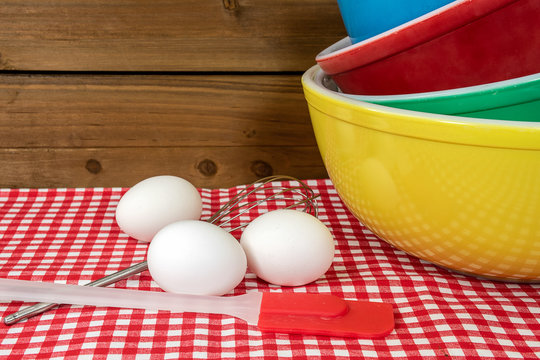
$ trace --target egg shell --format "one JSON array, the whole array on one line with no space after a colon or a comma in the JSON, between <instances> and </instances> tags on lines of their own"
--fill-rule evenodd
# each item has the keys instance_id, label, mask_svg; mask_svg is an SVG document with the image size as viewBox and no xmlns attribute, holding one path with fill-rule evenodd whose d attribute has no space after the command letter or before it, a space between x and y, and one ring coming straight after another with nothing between
<instances>
[{"instance_id":1,"label":"egg shell","mask_svg":"<svg viewBox=\"0 0 540 360\"><path fill-rule=\"evenodd\" d=\"M149 271L154 281L165 291L176 293L203 295L222 295L234 289L244 278L247 268L247 260L244 252L238 241L226 231L219 227L204 221L184 220L166 226L156 234L148 248L147 259Z\"/></svg>"},{"instance_id":2,"label":"egg shell","mask_svg":"<svg viewBox=\"0 0 540 360\"><path fill-rule=\"evenodd\" d=\"M260 278L272 284L287 286L300 286L315 281L326 272L333 262L335 246L331 232L322 222L312 215L296 210L283 209L268 212L258 217L245 228L240 241L248 260L248 268Z\"/></svg>"},{"instance_id":3,"label":"egg shell","mask_svg":"<svg viewBox=\"0 0 540 360\"><path fill-rule=\"evenodd\" d=\"M129 189L121 198L116 208L116 220L121 230L132 237L141 241L149 242L160 229L169 224L177 221L189 219L195 220L200 218L202 210L202 201L198 190L188 181L179 177L167 175L150 177L138 183Z\"/></svg>"}]
</instances>

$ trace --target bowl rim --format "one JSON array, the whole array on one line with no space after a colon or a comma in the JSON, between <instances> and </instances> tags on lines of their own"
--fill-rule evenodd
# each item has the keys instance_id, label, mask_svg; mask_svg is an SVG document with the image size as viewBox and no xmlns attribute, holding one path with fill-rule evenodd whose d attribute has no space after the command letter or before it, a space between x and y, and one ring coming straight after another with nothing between
<instances>
[{"instance_id":1,"label":"bowl rim","mask_svg":"<svg viewBox=\"0 0 540 360\"><path fill-rule=\"evenodd\" d=\"M340 93L348 97L359 100L378 101L411 100L426 100L443 99L453 97L464 97L474 95L481 95L497 91L497 92L524 88L538 85L540 82L540 71L539 73L523 76L505 80L477 85L457 88L425 92L387 95L368 95ZM531 98L540 99L540 93ZM324 78L331 80L329 75L325 73Z\"/></svg>"},{"instance_id":2,"label":"bowl rim","mask_svg":"<svg viewBox=\"0 0 540 360\"><path fill-rule=\"evenodd\" d=\"M346 95L328 89L322 84L322 80L326 74L319 65L314 65L303 74L301 80L308 105L337 120L378 131L422 139L486 147L540 150L540 122L485 119L446 115L401 109L367 102L347 97ZM345 119L338 116L345 113L354 115ZM329 105L334 111L328 111ZM359 118L359 114L366 115Z\"/></svg>"},{"instance_id":3,"label":"bowl rim","mask_svg":"<svg viewBox=\"0 0 540 360\"><path fill-rule=\"evenodd\" d=\"M501 8L521 0L456 0L421 16L375 36L354 44L348 36L333 44L316 55L315 60L328 73L332 75L351 70L390 56L442 36L477 19L487 16Z\"/></svg>"}]
</instances>

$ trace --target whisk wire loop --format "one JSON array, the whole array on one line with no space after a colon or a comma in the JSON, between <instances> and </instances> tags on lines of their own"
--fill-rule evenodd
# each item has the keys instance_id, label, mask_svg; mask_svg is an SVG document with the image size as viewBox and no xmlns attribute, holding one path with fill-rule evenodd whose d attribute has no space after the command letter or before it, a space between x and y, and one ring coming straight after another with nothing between
<instances>
[{"instance_id":1,"label":"whisk wire loop","mask_svg":"<svg viewBox=\"0 0 540 360\"><path fill-rule=\"evenodd\" d=\"M315 200L318 197L309 186L300 180L290 176L276 175L263 178L251 184L247 185L217 211L206 221L213 223L217 223L232 213L237 213L230 219L234 219L263 203L276 199L293 202L284 208L288 209L295 208L303 204L305 205L303 211L310 213L316 217L318 214L318 209ZM242 201L259 192L270 191L274 193L259 200L242 203ZM296 182L300 185L293 186L280 186L276 193L276 187L272 183L278 181L287 181L285 180ZM298 197L284 197L288 193L292 193L298 195ZM229 222L229 221L219 223L220 226ZM248 224L239 227L243 227Z\"/></svg>"}]
</instances>

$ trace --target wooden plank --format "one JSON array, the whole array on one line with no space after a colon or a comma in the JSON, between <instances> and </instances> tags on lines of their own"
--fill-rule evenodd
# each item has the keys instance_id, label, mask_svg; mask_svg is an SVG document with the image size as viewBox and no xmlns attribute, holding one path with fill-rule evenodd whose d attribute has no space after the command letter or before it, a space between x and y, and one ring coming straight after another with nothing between
<instances>
[{"instance_id":1,"label":"wooden plank","mask_svg":"<svg viewBox=\"0 0 540 360\"><path fill-rule=\"evenodd\" d=\"M185 177L200 187L220 187L248 183L266 175L279 173L305 178L321 178L327 176L316 145L298 75L73 75L0 75L0 187L68 187L129 186L146 177L167 173Z\"/></svg>"},{"instance_id":2,"label":"wooden plank","mask_svg":"<svg viewBox=\"0 0 540 360\"><path fill-rule=\"evenodd\" d=\"M0 187L19 188L96 187L128 187L147 177L164 174L176 175L185 178L198 187L217 188L249 183L270 174L284 174L304 179L328 178L316 147L310 146L294 146L272 147L256 146L258 147L189 147L157 148L153 147L123 148L39 149L0 149Z\"/></svg>"},{"instance_id":3,"label":"wooden plank","mask_svg":"<svg viewBox=\"0 0 540 360\"><path fill-rule=\"evenodd\" d=\"M284 145L313 146L315 142L299 75L202 75L198 76L186 75L153 76L135 75L124 76L86 75L0 75L0 148L136 147L213 146L280 146Z\"/></svg>"},{"instance_id":4,"label":"wooden plank","mask_svg":"<svg viewBox=\"0 0 540 360\"><path fill-rule=\"evenodd\" d=\"M2 3L0 14L0 69L9 70L88 71L304 71L313 63L315 54L347 35L335 0L312 0L308 1L286 0L156 0L152 1L134 0L96 0L91 2L79 0L36 0L30 1L14 0Z\"/></svg>"}]
</instances>

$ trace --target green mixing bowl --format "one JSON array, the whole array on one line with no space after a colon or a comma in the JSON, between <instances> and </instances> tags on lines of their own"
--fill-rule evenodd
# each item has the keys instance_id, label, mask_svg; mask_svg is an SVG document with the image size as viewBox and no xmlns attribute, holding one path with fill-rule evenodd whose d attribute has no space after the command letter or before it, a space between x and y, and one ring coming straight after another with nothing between
<instances>
[{"instance_id":1,"label":"green mixing bowl","mask_svg":"<svg viewBox=\"0 0 540 360\"><path fill-rule=\"evenodd\" d=\"M540 121L540 73L509 80L462 88L431 92L408 94L376 96L371 96L343 94L350 98L363 101L397 108L439 114L500 120L527 121ZM323 83L327 89L337 91L338 89L329 76L325 76Z\"/></svg>"}]
</instances>

